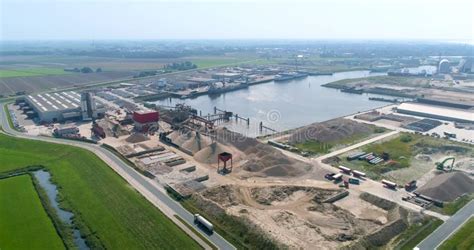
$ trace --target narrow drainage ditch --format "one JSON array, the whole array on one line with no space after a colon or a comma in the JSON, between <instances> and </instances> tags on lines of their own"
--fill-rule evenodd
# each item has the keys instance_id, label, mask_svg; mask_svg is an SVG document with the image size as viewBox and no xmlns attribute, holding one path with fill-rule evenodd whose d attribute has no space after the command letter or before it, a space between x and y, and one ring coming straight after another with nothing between
<instances>
[{"instance_id":1,"label":"narrow drainage ditch","mask_svg":"<svg viewBox=\"0 0 474 250\"><path fill-rule=\"evenodd\" d=\"M62 221L67 224L73 228L73 232L74 242L80 250L87 250L91 249L87 246L85 239L82 238L79 230L73 227L73 218L74 214L59 207L59 203L57 202L58 194L57 187L50 180L51 176L50 173L44 170L33 171L35 177L39 184L45 191L51 204Z\"/></svg>"}]
</instances>

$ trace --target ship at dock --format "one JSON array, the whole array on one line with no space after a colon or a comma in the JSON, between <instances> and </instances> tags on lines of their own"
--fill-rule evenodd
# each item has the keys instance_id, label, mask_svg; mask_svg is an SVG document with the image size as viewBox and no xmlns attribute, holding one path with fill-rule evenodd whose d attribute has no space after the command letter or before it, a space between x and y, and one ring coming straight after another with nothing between
<instances>
[{"instance_id":1,"label":"ship at dock","mask_svg":"<svg viewBox=\"0 0 474 250\"><path fill-rule=\"evenodd\" d=\"M308 74L307 73L297 72L287 72L278 74L274 77L274 79L275 82L287 81L295 79L304 78L308 76Z\"/></svg>"},{"instance_id":2,"label":"ship at dock","mask_svg":"<svg viewBox=\"0 0 474 250\"><path fill-rule=\"evenodd\" d=\"M210 85L208 90L208 94L219 94L235 90L246 88L248 87L248 84L244 82L227 83L223 82L218 82Z\"/></svg>"}]
</instances>

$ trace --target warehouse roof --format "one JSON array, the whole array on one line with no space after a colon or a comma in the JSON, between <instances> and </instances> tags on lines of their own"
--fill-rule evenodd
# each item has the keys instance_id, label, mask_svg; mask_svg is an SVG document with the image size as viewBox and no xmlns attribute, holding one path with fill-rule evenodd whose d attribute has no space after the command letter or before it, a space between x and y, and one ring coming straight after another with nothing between
<instances>
[{"instance_id":1,"label":"warehouse roof","mask_svg":"<svg viewBox=\"0 0 474 250\"><path fill-rule=\"evenodd\" d=\"M46 93L33 95L29 95L26 97L32 101L30 102L39 108L42 112L51 111L56 111L60 110L73 109L79 107L80 103L80 96L77 92L71 91L66 92Z\"/></svg>"},{"instance_id":2,"label":"warehouse roof","mask_svg":"<svg viewBox=\"0 0 474 250\"><path fill-rule=\"evenodd\" d=\"M465 110L445 107L414 103L406 102L408 103L403 103L399 105L397 109L400 111L405 111L418 113L428 115L432 117L443 117L450 118L454 120L462 120L468 122L474 122L474 111L470 110Z\"/></svg>"}]
</instances>

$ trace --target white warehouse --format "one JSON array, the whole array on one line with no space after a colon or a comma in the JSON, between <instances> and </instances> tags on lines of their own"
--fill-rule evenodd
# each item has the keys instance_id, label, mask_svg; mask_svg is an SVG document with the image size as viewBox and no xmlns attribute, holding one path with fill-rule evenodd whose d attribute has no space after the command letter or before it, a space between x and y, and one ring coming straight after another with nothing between
<instances>
[{"instance_id":1,"label":"white warehouse","mask_svg":"<svg viewBox=\"0 0 474 250\"><path fill-rule=\"evenodd\" d=\"M37 113L40 120L44 122L58 122L66 120L74 120L83 119L83 114L81 106L81 94L74 91L66 91L64 92L49 93L30 95L26 96L25 100L33 110ZM96 118L105 112L104 105L93 96L92 93L89 92L91 104L87 107L94 107L95 112L85 112L89 114L93 114L94 117L87 117L87 119Z\"/></svg>"}]
</instances>

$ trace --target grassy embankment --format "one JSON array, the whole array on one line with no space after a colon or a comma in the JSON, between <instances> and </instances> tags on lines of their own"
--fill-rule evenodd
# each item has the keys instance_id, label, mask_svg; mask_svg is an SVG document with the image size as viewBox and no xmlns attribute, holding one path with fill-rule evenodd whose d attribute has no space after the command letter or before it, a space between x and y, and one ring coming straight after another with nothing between
<instances>
[{"instance_id":1,"label":"grassy embankment","mask_svg":"<svg viewBox=\"0 0 474 250\"><path fill-rule=\"evenodd\" d=\"M0 78L22 77L41 76L54 75L58 75L71 74L71 72L67 72L63 69L55 68L24 68L22 69L8 69L0 70Z\"/></svg>"},{"instance_id":2,"label":"grassy embankment","mask_svg":"<svg viewBox=\"0 0 474 250\"><path fill-rule=\"evenodd\" d=\"M0 180L0 240L2 249L65 249L65 247L43 207L29 175L21 175Z\"/></svg>"},{"instance_id":3,"label":"grassy embankment","mask_svg":"<svg viewBox=\"0 0 474 250\"><path fill-rule=\"evenodd\" d=\"M377 127L373 126L373 131L365 133L358 133L348 137L341 140L338 140L326 142L311 140L300 143L293 145L300 150L310 153L312 155L326 154L332 151L336 148L340 148L342 146L346 146L351 145L357 143L374 135L380 134L385 132L388 130L381 127Z\"/></svg>"},{"instance_id":4,"label":"grassy embankment","mask_svg":"<svg viewBox=\"0 0 474 250\"><path fill-rule=\"evenodd\" d=\"M422 222L410 225L404 232L397 236L397 237L394 241L395 245L396 245L395 249L400 250L411 250L441 225L443 224L443 221L438 219L430 219L426 218Z\"/></svg>"},{"instance_id":5,"label":"grassy embankment","mask_svg":"<svg viewBox=\"0 0 474 250\"><path fill-rule=\"evenodd\" d=\"M272 240L265 236L265 234L258 229L249 225L249 224L242 219L225 213L208 213L195 202L194 198L193 198L183 200L177 199L186 209L192 213L199 213L212 223L215 231L221 235L238 249L277 249L281 246L278 245Z\"/></svg>"},{"instance_id":6,"label":"grassy embankment","mask_svg":"<svg viewBox=\"0 0 474 250\"><path fill-rule=\"evenodd\" d=\"M449 238L438 247L439 250L463 249L474 249L474 217L471 217L466 223Z\"/></svg>"},{"instance_id":7,"label":"grassy embankment","mask_svg":"<svg viewBox=\"0 0 474 250\"><path fill-rule=\"evenodd\" d=\"M401 134L390 139L368 145L359 149L365 152L373 152L380 156L384 152L388 153L390 157L390 162L373 165L365 161L354 160L352 161L347 161L346 156L351 153L344 154L340 156L341 162L338 163L353 169L363 171L372 179L380 179L382 174L396 170L409 167L412 161L417 154L434 154L439 153L454 152L462 154L468 154L473 152L472 149L462 144L444 139L440 139L417 134L401 133ZM435 167L433 163L433 168Z\"/></svg>"},{"instance_id":8,"label":"grassy embankment","mask_svg":"<svg viewBox=\"0 0 474 250\"><path fill-rule=\"evenodd\" d=\"M454 214L472 200L474 199L474 194L470 193L472 194L467 194L460 197L451 202L445 202L442 207L437 207L435 206L430 208L430 210L443 214L448 215L452 215Z\"/></svg>"},{"instance_id":9,"label":"grassy embankment","mask_svg":"<svg viewBox=\"0 0 474 250\"><path fill-rule=\"evenodd\" d=\"M198 245L160 211L137 192L95 155L86 150L69 146L15 138L0 134L0 174L33 165L41 165L52 174L52 180L58 187L60 198L60 205L75 214L75 224L86 238L88 244L94 248L131 249L199 249ZM0 210L11 205L1 202ZM4 241L5 234L0 234L0 242ZM18 231L29 230L24 227L18 227ZM36 240L34 234L30 240Z\"/></svg>"}]
</instances>

